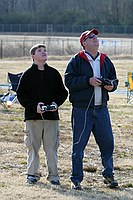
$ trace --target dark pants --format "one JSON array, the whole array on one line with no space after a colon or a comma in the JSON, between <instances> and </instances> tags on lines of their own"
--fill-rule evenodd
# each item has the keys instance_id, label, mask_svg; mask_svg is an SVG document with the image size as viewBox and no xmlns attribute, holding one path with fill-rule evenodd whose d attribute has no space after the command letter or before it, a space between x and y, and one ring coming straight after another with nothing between
<instances>
[{"instance_id":1,"label":"dark pants","mask_svg":"<svg viewBox=\"0 0 133 200\"><path fill-rule=\"evenodd\" d=\"M90 135L92 130L94 135L96 142L98 145L100 150L103 168L102 174L104 177L109 176L113 176L113 159L114 141L110 120L109 111L108 113L108 108L106 106L104 107L89 108L87 111L85 108L76 108L74 107L72 111L72 121L73 137L73 141L72 162L72 168L71 181L74 182L81 182L83 179L83 162L84 150L89 140Z\"/></svg>"}]
</instances>

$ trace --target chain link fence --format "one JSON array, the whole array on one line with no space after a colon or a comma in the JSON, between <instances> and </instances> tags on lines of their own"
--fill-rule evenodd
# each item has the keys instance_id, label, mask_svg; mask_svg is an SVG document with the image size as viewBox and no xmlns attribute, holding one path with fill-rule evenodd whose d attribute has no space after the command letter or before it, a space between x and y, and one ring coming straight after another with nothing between
<instances>
[{"instance_id":1,"label":"chain link fence","mask_svg":"<svg viewBox=\"0 0 133 200\"><path fill-rule=\"evenodd\" d=\"M0 32L35 32L40 33L38 32L49 33L80 33L84 31L90 29L95 28L99 29L100 33L107 33L112 34L110 33L121 34L132 34L133 32L133 26L129 26L113 25L98 25L94 24L82 25L75 25L57 24L0 24Z\"/></svg>"},{"instance_id":2,"label":"chain link fence","mask_svg":"<svg viewBox=\"0 0 133 200\"><path fill-rule=\"evenodd\" d=\"M29 56L29 50L34 44L41 43L45 44L47 48L48 54L52 56L61 56L72 55L76 53L82 49L79 42L79 37L49 37L45 36L45 37L38 39L33 39L33 37L30 39L8 39L8 37L0 40L0 58L15 57L22 57ZM118 39L109 38L111 39L103 38L99 38L100 44L100 51L104 52L109 55L116 55L127 54L132 55L133 53L133 39L125 39L127 38L121 39L116 38Z\"/></svg>"}]
</instances>

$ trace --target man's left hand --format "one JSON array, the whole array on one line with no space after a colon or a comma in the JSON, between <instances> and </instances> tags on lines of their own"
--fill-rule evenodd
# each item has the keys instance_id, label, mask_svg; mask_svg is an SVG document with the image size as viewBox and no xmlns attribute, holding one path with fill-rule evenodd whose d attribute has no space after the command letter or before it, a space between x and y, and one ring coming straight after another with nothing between
<instances>
[{"instance_id":1,"label":"man's left hand","mask_svg":"<svg viewBox=\"0 0 133 200\"><path fill-rule=\"evenodd\" d=\"M113 85L105 85L104 88L109 91L111 91L113 89Z\"/></svg>"},{"instance_id":2,"label":"man's left hand","mask_svg":"<svg viewBox=\"0 0 133 200\"><path fill-rule=\"evenodd\" d=\"M51 110L51 112L56 111L58 109L58 105L54 102L53 101L51 105L54 105L55 107L55 109Z\"/></svg>"}]
</instances>

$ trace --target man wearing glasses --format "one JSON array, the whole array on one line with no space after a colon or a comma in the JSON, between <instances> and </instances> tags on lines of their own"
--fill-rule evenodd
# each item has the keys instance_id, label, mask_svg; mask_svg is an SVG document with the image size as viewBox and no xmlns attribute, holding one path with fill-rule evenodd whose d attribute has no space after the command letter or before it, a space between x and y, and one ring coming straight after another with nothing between
<instances>
[{"instance_id":1,"label":"man wearing glasses","mask_svg":"<svg viewBox=\"0 0 133 200\"><path fill-rule=\"evenodd\" d=\"M110 118L107 106L107 102L109 99L108 93L117 90L118 81L116 76L116 72L115 68L113 64L107 55L102 53L98 50L99 48L99 44L98 35L99 33L97 29L91 29L93 30L88 30L82 33L80 37L80 43L83 48L83 50L76 54L69 62L66 69L65 74L65 84L69 91L69 99L72 104L72 127L73 135L72 158L72 174L71 172L72 189L80 190L81 186L80 184L83 180L83 164L84 150L89 140L91 132L93 133L96 142L99 148L101 154L101 158L103 167L102 174L104 178L104 183L108 185L110 188L114 188L118 186L118 182L114 180L113 163L113 159L114 141L110 119Z\"/></svg>"}]
</instances>

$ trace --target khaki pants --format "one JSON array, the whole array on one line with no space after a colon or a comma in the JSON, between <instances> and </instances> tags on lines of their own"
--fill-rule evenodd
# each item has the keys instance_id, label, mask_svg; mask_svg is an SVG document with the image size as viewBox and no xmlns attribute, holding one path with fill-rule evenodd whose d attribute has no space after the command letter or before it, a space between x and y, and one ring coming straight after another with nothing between
<instances>
[{"instance_id":1,"label":"khaki pants","mask_svg":"<svg viewBox=\"0 0 133 200\"><path fill-rule=\"evenodd\" d=\"M26 127L25 128L25 134L24 141L26 145L28 148L28 156L27 160L28 164L28 174L32 175L36 175L38 173L40 161L39 160L39 150L41 146L41 144L43 144L43 148L46 155L47 164L48 170L48 176L47 178L49 181L54 180L59 180L57 165L58 158L57 155L57 150L59 146L59 124L58 120L27 120L25 123Z\"/></svg>"}]
</instances>

